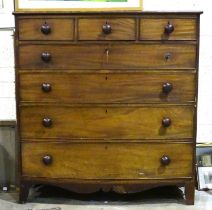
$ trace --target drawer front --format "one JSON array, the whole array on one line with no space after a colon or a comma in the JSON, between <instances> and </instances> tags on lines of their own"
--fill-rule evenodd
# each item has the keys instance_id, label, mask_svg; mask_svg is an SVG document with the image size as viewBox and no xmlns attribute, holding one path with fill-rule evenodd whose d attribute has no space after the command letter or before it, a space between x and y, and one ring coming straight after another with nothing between
<instances>
[{"instance_id":1,"label":"drawer front","mask_svg":"<svg viewBox=\"0 0 212 210\"><path fill-rule=\"evenodd\" d=\"M20 87L20 100L23 101L55 102L74 103L128 103L169 102L195 102L195 73L163 73L159 72L123 73L80 73L82 74L53 72L49 73L39 73L21 73L19 81Z\"/></svg>"},{"instance_id":2,"label":"drawer front","mask_svg":"<svg viewBox=\"0 0 212 210\"><path fill-rule=\"evenodd\" d=\"M162 19L154 18L156 19L146 18L142 18L140 21L140 39L143 40L196 40L197 38L197 23L196 19L177 19L169 18L171 19L166 18Z\"/></svg>"},{"instance_id":3,"label":"drawer front","mask_svg":"<svg viewBox=\"0 0 212 210\"><path fill-rule=\"evenodd\" d=\"M79 35L78 39L81 40L135 40L135 19L129 18L112 18L114 19L106 18L100 18L96 19L94 18L90 19L82 18L84 19L79 19L78 31Z\"/></svg>"},{"instance_id":4,"label":"drawer front","mask_svg":"<svg viewBox=\"0 0 212 210\"><path fill-rule=\"evenodd\" d=\"M105 139L176 139L193 138L193 124L194 110L192 106L173 106L139 107L117 107L115 106L111 107L107 106L101 107L76 107L57 105L59 106L49 105L43 106L36 105L34 106L21 106L20 111L20 115L21 135L22 139L50 138L69 139L96 139L102 141Z\"/></svg>"},{"instance_id":5,"label":"drawer front","mask_svg":"<svg viewBox=\"0 0 212 210\"><path fill-rule=\"evenodd\" d=\"M19 39L22 40L73 40L74 36L74 23L73 19L67 19L69 18L64 19L60 18L56 19L52 18L38 18L36 19L20 19L19 22Z\"/></svg>"},{"instance_id":6,"label":"drawer front","mask_svg":"<svg viewBox=\"0 0 212 210\"><path fill-rule=\"evenodd\" d=\"M193 69L196 65L196 45L172 44L146 44L104 45L97 45L93 44L87 45L26 45L28 44L19 46L19 60L18 67L25 69L67 69L67 68L76 70L77 69L128 69L150 68L165 69Z\"/></svg>"},{"instance_id":7,"label":"drawer front","mask_svg":"<svg viewBox=\"0 0 212 210\"><path fill-rule=\"evenodd\" d=\"M45 143L22 143L22 175L26 176L55 178L84 179L131 179L154 178L171 178L192 177L192 170L193 152L192 144L181 144L177 143L169 144L149 144L143 143L141 144L135 143L115 144L117 143L103 144L71 144L53 143L49 144ZM163 160L165 159L170 160L166 162Z\"/></svg>"}]
</instances>

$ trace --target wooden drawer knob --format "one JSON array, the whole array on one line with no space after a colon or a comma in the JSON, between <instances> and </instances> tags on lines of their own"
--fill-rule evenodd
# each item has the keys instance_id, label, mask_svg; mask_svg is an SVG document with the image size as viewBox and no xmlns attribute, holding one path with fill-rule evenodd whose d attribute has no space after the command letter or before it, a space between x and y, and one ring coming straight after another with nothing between
<instances>
[{"instance_id":1,"label":"wooden drawer knob","mask_svg":"<svg viewBox=\"0 0 212 210\"><path fill-rule=\"evenodd\" d=\"M46 35L50 34L51 32L51 27L46 23L42 25L40 29L43 34Z\"/></svg>"},{"instance_id":2,"label":"wooden drawer knob","mask_svg":"<svg viewBox=\"0 0 212 210\"><path fill-rule=\"evenodd\" d=\"M173 87L173 85L171 83L167 82L163 84L162 89L163 93L168 94L172 91Z\"/></svg>"},{"instance_id":3,"label":"wooden drawer knob","mask_svg":"<svg viewBox=\"0 0 212 210\"><path fill-rule=\"evenodd\" d=\"M45 155L42 160L44 161L42 162L46 165L50 165L52 163L53 159L51 155Z\"/></svg>"},{"instance_id":4,"label":"wooden drawer knob","mask_svg":"<svg viewBox=\"0 0 212 210\"><path fill-rule=\"evenodd\" d=\"M173 31L174 33L174 26L169 22L168 22L164 29L164 32L168 35L172 33Z\"/></svg>"},{"instance_id":5,"label":"wooden drawer knob","mask_svg":"<svg viewBox=\"0 0 212 210\"><path fill-rule=\"evenodd\" d=\"M51 59L51 54L47 52L43 52L41 55L41 59L45 62L49 62Z\"/></svg>"},{"instance_id":6,"label":"wooden drawer knob","mask_svg":"<svg viewBox=\"0 0 212 210\"><path fill-rule=\"evenodd\" d=\"M165 166L170 164L171 160L169 156L165 155L161 158L161 164Z\"/></svg>"},{"instance_id":7,"label":"wooden drawer knob","mask_svg":"<svg viewBox=\"0 0 212 210\"><path fill-rule=\"evenodd\" d=\"M51 88L51 84L47 83L43 83L42 86L42 88L43 92L47 92L46 93L51 91L52 87Z\"/></svg>"},{"instance_id":8,"label":"wooden drawer knob","mask_svg":"<svg viewBox=\"0 0 212 210\"><path fill-rule=\"evenodd\" d=\"M102 30L104 34L110 34L112 32L112 28L111 25L106 22L107 23L102 26Z\"/></svg>"},{"instance_id":9,"label":"wooden drawer knob","mask_svg":"<svg viewBox=\"0 0 212 210\"><path fill-rule=\"evenodd\" d=\"M43 126L46 127L51 127L53 122L52 121L50 118L44 118L42 122Z\"/></svg>"},{"instance_id":10,"label":"wooden drawer knob","mask_svg":"<svg viewBox=\"0 0 212 210\"><path fill-rule=\"evenodd\" d=\"M171 126L171 119L169 118L164 118L163 117L162 122L163 127L167 127Z\"/></svg>"}]
</instances>

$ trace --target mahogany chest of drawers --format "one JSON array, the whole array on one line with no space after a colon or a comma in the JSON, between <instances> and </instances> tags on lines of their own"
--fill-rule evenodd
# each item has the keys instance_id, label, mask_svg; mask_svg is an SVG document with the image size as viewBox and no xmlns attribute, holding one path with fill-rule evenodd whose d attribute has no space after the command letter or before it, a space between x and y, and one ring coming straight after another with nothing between
<instances>
[{"instance_id":1,"label":"mahogany chest of drawers","mask_svg":"<svg viewBox=\"0 0 212 210\"><path fill-rule=\"evenodd\" d=\"M196 119L199 34L199 12L167 13L156 12L128 13L21 13L15 13L16 19L16 78L17 112L20 153L20 202L26 202L30 186L34 184L50 184L66 188L78 192L94 192L100 189L107 191L113 190L122 193L142 190L160 186L173 185L185 187L185 198L187 204L194 204Z\"/></svg>"}]
</instances>

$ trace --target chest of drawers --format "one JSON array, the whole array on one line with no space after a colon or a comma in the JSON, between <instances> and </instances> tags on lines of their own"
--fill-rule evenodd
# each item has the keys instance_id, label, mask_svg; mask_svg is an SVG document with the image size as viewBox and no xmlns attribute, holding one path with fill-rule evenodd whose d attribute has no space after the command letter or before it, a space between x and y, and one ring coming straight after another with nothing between
<instances>
[{"instance_id":1,"label":"chest of drawers","mask_svg":"<svg viewBox=\"0 0 212 210\"><path fill-rule=\"evenodd\" d=\"M160 186L173 185L185 187L185 198L187 204L194 204L196 116L198 63L199 35L199 12L181 13L162 13L158 12L126 13L15 13L16 19L16 78L17 112L20 153L20 202L26 202L30 186L34 184L48 184L63 187L78 192L94 192L100 189L107 191L111 190L122 193L142 190Z\"/></svg>"}]
</instances>

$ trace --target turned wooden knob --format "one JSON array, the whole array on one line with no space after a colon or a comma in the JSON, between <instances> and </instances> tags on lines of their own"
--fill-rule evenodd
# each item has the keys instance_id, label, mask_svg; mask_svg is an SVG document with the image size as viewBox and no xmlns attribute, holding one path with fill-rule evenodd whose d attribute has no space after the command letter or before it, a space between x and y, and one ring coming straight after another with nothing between
<instances>
[{"instance_id":1,"label":"turned wooden knob","mask_svg":"<svg viewBox=\"0 0 212 210\"><path fill-rule=\"evenodd\" d=\"M53 160L51 155L45 155L42 160L44 161L42 162L46 165L50 165L51 164Z\"/></svg>"},{"instance_id":2,"label":"turned wooden knob","mask_svg":"<svg viewBox=\"0 0 212 210\"><path fill-rule=\"evenodd\" d=\"M42 25L40 29L43 34L46 35L50 34L51 32L51 27L46 23Z\"/></svg>"},{"instance_id":3,"label":"turned wooden knob","mask_svg":"<svg viewBox=\"0 0 212 210\"><path fill-rule=\"evenodd\" d=\"M49 118L44 118L42 122L43 126L46 127L51 127L52 125L52 120Z\"/></svg>"},{"instance_id":4,"label":"turned wooden knob","mask_svg":"<svg viewBox=\"0 0 212 210\"><path fill-rule=\"evenodd\" d=\"M163 93L167 94L171 92L173 88L173 85L171 83L167 82L163 84L162 89Z\"/></svg>"},{"instance_id":5,"label":"turned wooden knob","mask_svg":"<svg viewBox=\"0 0 212 210\"><path fill-rule=\"evenodd\" d=\"M106 22L107 23L102 26L102 30L104 34L110 34L112 32L112 28L111 25Z\"/></svg>"},{"instance_id":6,"label":"turned wooden knob","mask_svg":"<svg viewBox=\"0 0 212 210\"><path fill-rule=\"evenodd\" d=\"M162 122L163 127L169 127L171 124L171 119L169 118L164 118L163 117Z\"/></svg>"},{"instance_id":7,"label":"turned wooden knob","mask_svg":"<svg viewBox=\"0 0 212 210\"><path fill-rule=\"evenodd\" d=\"M165 155L161 158L161 164L165 166L170 164L171 160L169 156Z\"/></svg>"},{"instance_id":8,"label":"turned wooden knob","mask_svg":"<svg viewBox=\"0 0 212 210\"><path fill-rule=\"evenodd\" d=\"M48 83L44 83L43 82L42 87L43 92L50 92L52 88L51 86L52 85Z\"/></svg>"},{"instance_id":9,"label":"turned wooden knob","mask_svg":"<svg viewBox=\"0 0 212 210\"><path fill-rule=\"evenodd\" d=\"M164 29L164 32L169 35L170 34L174 31L174 26L169 22L168 22Z\"/></svg>"},{"instance_id":10,"label":"turned wooden knob","mask_svg":"<svg viewBox=\"0 0 212 210\"><path fill-rule=\"evenodd\" d=\"M41 59L45 62L49 62L51 59L51 54L47 52L43 52L41 55Z\"/></svg>"}]
</instances>

